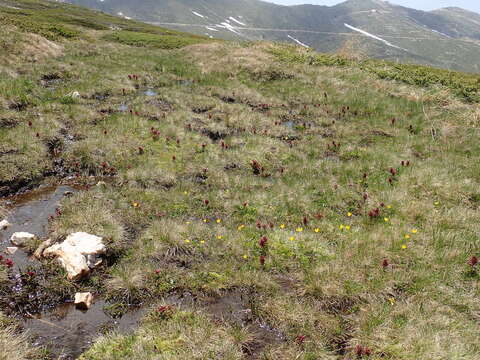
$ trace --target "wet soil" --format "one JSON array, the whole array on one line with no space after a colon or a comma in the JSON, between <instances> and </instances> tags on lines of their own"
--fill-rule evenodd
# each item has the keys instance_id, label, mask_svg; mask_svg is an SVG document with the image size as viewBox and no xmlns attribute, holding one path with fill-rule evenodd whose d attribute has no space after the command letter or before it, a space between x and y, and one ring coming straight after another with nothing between
<instances>
[{"instance_id":1,"label":"wet soil","mask_svg":"<svg viewBox=\"0 0 480 360\"><path fill-rule=\"evenodd\" d=\"M62 304L54 310L48 313L36 315L24 320L23 327L32 336L35 347L46 347L51 353L55 359L59 359L66 360L75 359L89 348L93 343L97 337L109 331L115 331L122 334L126 334L131 332L137 327L140 320L145 314L145 310L137 309L128 312L120 318L114 319L106 314L103 309L106 304L104 300L97 300L88 311L77 310L72 303Z\"/></svg>"},{"instance_id":2,"label":"wet soil","mask_svg":"<svg viewBox=\"0 0 480 360\"><path fill-rule=\"evenodd\" d=\"M193 296L190 294L183 294L182 296L172 295L165 300L169 304L194 309L205 313L212 317L213 320L219 324L226 323L241 328L245 329L252 335L250 340L242 345L243 354L246 359L260 359L264 350L268 347L286 341L285 336L279 331L271 327L255 314L255 293L245 289L232 289L215 296Z\"/></svg>"},{"instance_id":3,"label":"wet soil","mask_svg":"<svg viewBox=\"0 0 480 360\"><path fill-rule=\"evenodd\" d=\"M45 239L48 235L48 228L49 218L55 215L62 199L80 189L76 186L56 186L52 185L6 198L2 200L10 212L7 218L11 225L8 229L0 232L0 251L2 255L12 260L14 264L10 272L11 285L7 287L8 292L3 294L4 299L0 298L0 303L6 303L8 308L12 309L12 314L24 314L21 325L27 331L36 347L46 347L53 358L67 360L76 358L90 347L95 338L105 332L113 330L123 333L129 332L136 328L140 319L146 311L137 308L127 311L120 319L114 319L103 310L106 304L104 300L97 300L88 311L77 310L72 302L63 303L49 311L40 312L36 309L51 308L54 304L43 303L49 299L43 288L39 288L36 279L49 273L40 262L30 256L27 252L20 248L13 255L6 255L5 250L10 245L10 237L15 232L23 231L33 233L40 239ZM35 270L35 275L27 275L27 270ZM10 303L16 301L20 303Z\"/></svg>"},{"instance_id":4,"label":"wet soil","mask_svg":"<svg viewBox=\"0 0 480 360\"><path fill-rule=\"evenodd\" d=\"M216 298L205 299L203 302L198 304L203 310L212 316L215 321L224 322L247 329L252 335L252 339L241 346L246 359L260 359L264 349L269 346L285 341L284 335L280 332L271 327L260 319L254 314L255 302L253 294L240 290L235 290L227 292Z\"/></svg>"}]
</instances>

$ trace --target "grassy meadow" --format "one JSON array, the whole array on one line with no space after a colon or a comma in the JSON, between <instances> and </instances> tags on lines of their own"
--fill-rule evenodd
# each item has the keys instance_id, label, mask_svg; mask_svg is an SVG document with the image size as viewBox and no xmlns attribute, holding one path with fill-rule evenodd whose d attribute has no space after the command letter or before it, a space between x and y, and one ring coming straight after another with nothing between
<instances>
[{"instance_id":1,"label":"grassy meadow","mask_svg":"<svg viewBox=\"0 0 480 360\"><path fill-rule=\"evenodd\" d=\"M49 277L30 279L42 285L57 286L49 302L71 299L77 290L93 291L109 302L106 311L119 316L134 304L151 309L132 334L105 333L80 359L84 360L129 359L315 359L476 360L480 353L480 277L477 268L466 263L479 253L480 163L478 77L428 68L317 55L296 47L267 43L230 43L185 35L69 6L49 2L1 0L0 9L0 111L0 193L5 196L25 186L73 176L79 184L99 183L63 200L60 212L50 221L50 237L59 241L71 232L84 231L106 238L108 251L106 264L81 283L70 283L56 263L44 262ZM48 358L48 352L28 349L28 335L0 319L0 359ZM240 319L213 305L230 301L243 309ZM8 285L7 270L0 267L0 287ZM195 299L195 307L181 299Z\"/></svg>"}]
</instances>

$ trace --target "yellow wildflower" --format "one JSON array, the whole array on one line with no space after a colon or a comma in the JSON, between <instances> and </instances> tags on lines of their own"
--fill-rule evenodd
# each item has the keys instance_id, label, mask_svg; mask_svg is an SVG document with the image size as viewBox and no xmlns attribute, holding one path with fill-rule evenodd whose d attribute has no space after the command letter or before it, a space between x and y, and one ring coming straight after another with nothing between
<instances>
[{"instance_id":1,"label":"yellow wildflower","mask_svg":"<svg viewBox=\"0 0 480 360\"><path fill-rule=\"evenodd\" d=\"M413 229L410 231L414 234L415 234L419 231L417 229Z\"/></svg>"},{"instance_id":2,"label":"yellow wildflower","mask_svg":"<svg viewBox=\"0 0 480 360\"><path fill-rule=\"evenodd\" d=\"M280 227L281 229L285 229L285 224L281 224Z\"/></svg>"},{"instance_id":3,"label":"yellow wildflower","mask_svg":"<svg viewBox=\"0 0 480 360\"><path fill-rule=\"evenodd\" d=\"M319 228L315 228L314 230L316 233L320 232L320 229Z\"/></svg>"},{"instance_id":4,"label":"yellow wildflower","mask_svg":"<svg viewBox=\"0 0 480 360\"><path fill-rule=\"evenodd\" d=\"M388 300L392 306L393 305L394 305L396 301L396 299L392 297L391 296Z\"/></svg>"},{"instance_id":5,"label":"yellow wildflower","mask_svg":"<svg viewBox=\"0 0 480 360\"><path fill-rule=\"evenodd\" d=\"M400 247L404 250L407 249L407 245L405 244L404 244Z\"/></svg>"},{"instance_id":6,"label":"yellow wildflower","mask_svg":"<svg viewBox=\"0 0 480 360\"><path fill-rule=\"evenodd\" d=\"M343 230L345 226L343 224L338 227L340 228L338 229Z\"/></svg>"},{"instance_id":7,"label":"yellow wildflower","mask_svg":"<svg viewBox=\"0 0 480 360\"><path fill-rule=\"evenodd\" d=\"M347 215L349 217L351 217L353 214L350 212L348 212Z\"/></svg>"},{"instance_id":8,"label":"yellow wildflower","mask_svg":"<svg viewBox=\"0 0 480 360\"><path fill-rule=\"evenodd\" d=\"M406 238L404 239L410 239L410 235L406 234L404 237Z\"/></svg>"},{"instance_id":9,"label":"yellow wildflower","mask_svg":"<svg viewBox=\"0 0 480 360\"><path fill-rule=\"evenodd\" d=\"M240 225L239 225L237 229L240 230L241 230L246 226L242 224Z\"/></svg>"},{"instance_id":10,"label":"yellow wildflower","mask_svg":"<svg viewBox=\"0 0 480 360\"><path fill-rule=\"evenodd\" d=\"M137 202L133 202L132 205L134 208L137 208L141 205Z\"/></svg>"},{"instance_id":11,"label":"yellow wildflower","mask_svg":"<svg viewBox=\"0 0 480 360\"><path fill-rule=\"evenodd\" d=\"M384 220L385 222L389 222L391 220L389 218L385 217Z\"/></svg>"},{"instance_id":12,"label":"yellow wildflower","mask_svg":"<svg viewBox=\"0 0 480 360\"><path fill-rule=\"evenodd\" d=\"M244 254L246 255L243 255L243 259L246 259L244 260L248 259L248 255Z\"/></svg>"},{"instance_id":13,"label":"yellow wildflower","mask_svg":"<svg viewBox=\"0 0 480 360\"><path fill-rule=\"evenodd\" d=\"M290 241L294 241L295 239L294 235L293 237L292 235L289 239Z\"/></svg>"},{"instance_id":14,"label":"yellow wildflower","mask_svg":"<svg viewBox=\"0 0 480 360\"><path fill-rule=\"evenodd\" d=\"M217 219L216 222L217 223L221 223L222 220L221 219Z\"/></svg>"},{"instance_id":15,"label":"yellow wildflower","mask_svg":"<svg viewBox=\"0 0 480 360\"><path fill-rule=\"evenodd\" d=\"M352 228L348 225L346 226L345 227L345 228L347 231L351 229Z\"/></svg>"},{"instance_id":16,"label":"yellow wildflower","mask_svg":"<svg viewBox=\"0 0 480 360\"><path fill-rule=\"evenodd\" d=\"M191 241L188 239L185 240L186 243L190 243Z\"/></svg>"},{"instance_id":17,"label":"yellow wildflower","mask_svg":"<svg viewBox=\"0 0 480 360\"><path fill-rule=\"evenodd\" d=\"M296 229L296 232L303 232L303 228L299 227Z\"/></svg>"},{"instance_id":18,"label":"yellow wildflower","mask_svg":"<svg viewBox=\"0 0 480 360\"><path fill-rule=\"evenodd\" d=\"M392 208L392 205L387 205L387 208L390 209Z\"/></svg>"},{"instance_id":19,"label":"yellow wildflower","mask_svg":"<svg viewBox=\"0 0 480 360\"><path fill-rule=\"evenodd\" d=\"M200 243L203 244L205 243L205 240L201 240Z\"/></svg>"},{"instance_id":20,"label":"yellow wildflower","mask_svg":"<svg viewBox=\"0 0 480 360\"><path fill-rule=\"evenodd\" d=\"M218 235L217 238L219 240L223 239L223 236L222 235Z\"/></svg>"}]
</instances>

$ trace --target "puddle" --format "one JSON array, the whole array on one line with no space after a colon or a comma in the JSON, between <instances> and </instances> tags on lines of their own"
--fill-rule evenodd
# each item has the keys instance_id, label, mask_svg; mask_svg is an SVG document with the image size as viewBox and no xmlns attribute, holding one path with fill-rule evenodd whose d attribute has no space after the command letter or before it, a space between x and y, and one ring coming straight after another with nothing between
<instances>
[{"instance_id":1,"label":"puddle","mask_svg":"<svg viewBox=\"0 0 480 360\"><path fill-rule=\"evenodd\" d=\"M118 111L122 111L123 112L128 111L128 106L125 104L120 104L122 105L118 106Z\"/></svg>"},{"instance_id":2,"label":"puddle","mask_svg":"<svg viewBox=\"0 0 480 360\"><path fill-rule=\"evenodd\" d=\"M0 231L0 252L4 254L6 248L11 246L10 239L13 233L18 232L29 232L41 239L48 235L48 221L50 216L54 214L64 196L75 191L75 189L69 186L47 186L40 189L9 197L5 199L5 204L10 211L10 215L6 219L13 225L4 231ZM4 255L14 261L13 271L17 272L38 262L19 249L12 255Z\"/></svg>"},{"instance_id":3,"label":"puddle","mask_svg":"<svg viewBox=\"0 0 480 360\"><path fill-rule=\"evenodd\" d=\"M158 93L151 89L149 89L143 92L145 94L143 95L150 96L154 96L158 95Z\"/></svg>"},{"instance_id":4,"label":"puddle","mask_svg":"<svg viewBox=\"0 0 480 360\"><path fill-rule=\"evenodd\" d=\"M195 83L191 80L185 79L181 79L183 80L178 80L178 85L183 86L190 86L194 84Z\"/></svg>"},{"instance_id":5,"label":"puddle","mask_svg":"<svg viewBox=\"0 0 480 360\"><path fill-rule=\"evenodd\" d=\"M102 310L106 303L102 300L97 300L88 311L77 310L73 304L64 304L58 307L52 312L41 314L25 320L23 323L23 327L32 338L35 347L41 347L46 346L55 357L52 358L66 360L75 359L89 348L90 348L97 337L111 330L124 334L131 332L136 329L140 320L145 314L145 310L136 310L128 312L122 317L117 319L113 319Z\"/></svg>"}]
</instances>

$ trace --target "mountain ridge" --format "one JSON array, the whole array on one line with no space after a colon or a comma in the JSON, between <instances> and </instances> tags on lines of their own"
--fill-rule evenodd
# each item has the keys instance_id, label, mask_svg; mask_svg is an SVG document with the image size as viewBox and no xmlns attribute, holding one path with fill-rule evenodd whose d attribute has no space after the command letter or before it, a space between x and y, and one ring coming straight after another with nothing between
<instances>
[{"instance_id":1,"label":"mountain ridge","mask_svg":"<svg viewBox=\"0 0 480 360\"><path fill-rule=\"evenodd\" d=\"M465 15L475 13L454 8L446 8L428 12L409 8L382 1L349 0L333 6L303 4L291 6L279 5L257 0L234 1L230 0L167 0L160 3L149 0L141 0L134 3L124 0L99 1L95 0L68 0L72 3L92 8L120 16L131 18L174 29L212 37L233 40L269 40L303 44L322 52L337 52L341 50L356 56L360 54L371 57L409 63L415 63L468 72L480 72L480 15Z\"/></svg>"}]
</instances>

